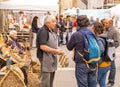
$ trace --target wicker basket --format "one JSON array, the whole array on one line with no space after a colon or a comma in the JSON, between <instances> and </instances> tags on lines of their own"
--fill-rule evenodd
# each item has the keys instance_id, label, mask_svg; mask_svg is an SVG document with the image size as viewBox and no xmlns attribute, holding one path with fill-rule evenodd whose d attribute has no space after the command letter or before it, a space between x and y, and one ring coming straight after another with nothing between
<instances>
[{"instance_id":1,"label":"wicker basket","mask_svg":"<svg viewBox=\"0 0 120 87\"><path fill-rule=\"evenodd\" d=\"M61 66L64 67L68 67L69 63L67 56L64 54L60 56L59 61Z\"/></svg>"},{"instance_id":2,"label":"wicker basket","mask_svg":"<svg viewBox=\"0 0 120 87\"><path fill-rule=\"evenodd\" d=\"M0 70L0 82L5 75L5 72L1 72Z\"/></svg>"},{"instance_id":3,"label":"wicker basket","mask_svg":"<svg viewBox=\"0 0 120 87\"><path fill-rule=\"evenodd\" d=\"M41 79L37 77L39 76L33 73L27 73L28 77L27 80L28 78L28 83L27 87L40 87L40 80L38 79Z\"/></svg>"},{"instance_id":4,"label":"wicker basket","mask_svg":"<svg viewBox=\"0 0 120 87\"><path fill-rule=\"evenodd\" d=\"M32 66L32 69L33 73L40 73L41 69L40 71L40 65L36 65Z\"/></svg>"},{"instance_id":5,"label":"wicker basket","mask_svg":"<svg viewBox=\"0 0 120 87\"><path fill-rule=\"evenodd\" d=\"M22 79L24 79L24 76L21 70L18 66L14 65L11 65L10 69L18 74L21 78ZM4 67L0 70L2 72L3 72L7 73L9 69L8 70L6 66Z\"/></svg>"},{"instance_id":6,"label":"wicker basket","mask_svg":"<svg viewBox=\"0 0 120 87\"><path fill-rule=\"evenodd\" d=\"M10 69L2 79L0 83L0 87L26 87L26 85L25 85L23 80L18 73L14 70Z\"/></svg>"}]
</instances>

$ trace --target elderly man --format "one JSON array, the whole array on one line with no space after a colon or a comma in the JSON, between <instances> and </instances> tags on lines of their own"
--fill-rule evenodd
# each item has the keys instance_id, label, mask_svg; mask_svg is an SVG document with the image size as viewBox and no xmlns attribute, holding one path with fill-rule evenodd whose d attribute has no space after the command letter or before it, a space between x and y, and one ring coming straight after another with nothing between
<instances>
[{"instance_id":1,"label":"elderly man","mask_svg":"<svg viewBox=\"0 0 120 87\"><path fill-rule=\"evenodd\" d=\"M119 46L119 42L120 42L119 39L120 37L119 37L119 34L118 31L115 29L115 27L113 26L113 20L112 19L107 19L105 21L106 22L106 31L107 31L107 36L109 40L114 42L110 42L110 44L108 44L109 45L109 47L114 47L117 48ZM115 75L116 75L116 66L115 66L115 60L111 61L111 68L110 68L110 72L108 77L108 84L107 84L107 87L112 87L114 84L115 83ZM116 54L115 53L113 54L113 58L116 58ZM115 51L114 51L115 52Z\"/></svg>"},{"instance_id":2,"label":"elderly man","mask_svg":"<svg viewBox=\"0 0 120 87\"><path fill-rule=\"evenodd\" d=\"M52 15L47 15L44 21L45 24L43 26L38 32L37 37L37 56L39 59L41 63L41 87L53 87L53 83L55 72L57 68L57 54L60 55L64 54L62 53L64 52L59 49L58 48L58 42L56 34L52 31L54 30L56 24L56 20L54 16Z\"/></svg>"}]
</instances>

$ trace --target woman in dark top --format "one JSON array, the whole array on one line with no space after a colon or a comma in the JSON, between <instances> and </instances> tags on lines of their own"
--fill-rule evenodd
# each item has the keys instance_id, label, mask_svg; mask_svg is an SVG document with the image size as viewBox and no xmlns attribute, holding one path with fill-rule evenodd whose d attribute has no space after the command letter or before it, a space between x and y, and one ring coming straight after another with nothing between
<instances>
[{"instance_id":1,"label":"woman in dark top","mask_svg":"<svg viewBox=\"0 0 120 87\"><path fill-rule=\"evenodd\" d=\"M32 43L32 47L36 47L36 35L39 29L38 26L37 22L38 18L36 15L33 19L32 24L31 28L32 27L33 38Z\"/></svg>"}]
</instances>

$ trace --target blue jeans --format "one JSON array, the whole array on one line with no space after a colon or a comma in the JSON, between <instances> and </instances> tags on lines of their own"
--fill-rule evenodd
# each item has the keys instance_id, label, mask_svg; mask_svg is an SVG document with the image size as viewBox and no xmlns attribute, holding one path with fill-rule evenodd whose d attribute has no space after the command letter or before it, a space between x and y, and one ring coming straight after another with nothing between
<instances>
[{"instance_id":1,"label":"blue jeans","mask_svg":"<svg viewBox=\"0 0 120 87\"><path fill-rule=\"evenodd\" d=\"M75 71L75 73L77 81L78 87L97 87L97 80L96 75L96 71L91 71L91 70L87 68L86 64L82 64L78 63L80 64L76 64Z\"/></svg>"},{"instance_id":2,"label":"blue jeans","mask_svg":"<svg viewBox=\"0 0 120 87\"><path fill-rule=\"evenodd\" d=\"M98 82L100 86L101 87L106 87L106 77L107 73L110 68L110 66L101 68L99 66L98 71Z\"/></svg>"},{"instance_id":3,"label":"blue jeans","mask_svg":"<svg viewBox=\"0 0 120 87\"><path fill-rule=\"evenodd\" d=\"M108 83L110 83L114 84L115 79L116 71L115 61L112 61L111 64L110 68L110 72L108 80Z\"/></svg>"}]
</instances>

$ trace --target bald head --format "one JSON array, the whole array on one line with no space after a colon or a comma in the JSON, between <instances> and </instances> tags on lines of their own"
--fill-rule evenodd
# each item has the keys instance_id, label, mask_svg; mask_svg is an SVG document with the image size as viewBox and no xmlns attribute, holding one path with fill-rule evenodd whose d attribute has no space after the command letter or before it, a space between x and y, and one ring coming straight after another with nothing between
<instances>
[{"instance_id":1,"label":"bald head","mask_svg":"<svg viewBox=\"0 0 120 87\"><path fill-rule=\"evenodd\" d=\"M113 20L109 18L110 19L106 19L106 22L107 26L112 27L113 25Z\"/></svg>"},{"instance_id":2,"label":"bald head","mask_svg":"<svg viewBox=\"0 0 120 87\"><path fill-rule=\"evenodd\" d=\"M112 19L108 19L109 24L113 25L113 20Z\"/></svg>"},{"instance_id":3,"label":"bald head","mask_svg":"<svg viewBox=\"0 0 120 87\"><path fill-rule=\"evenodd\" d=\"M104 20L105 26L106 31L107 30L111 27L113 26L113 20L109 18Z\"/></svg>"}]
</instances>

